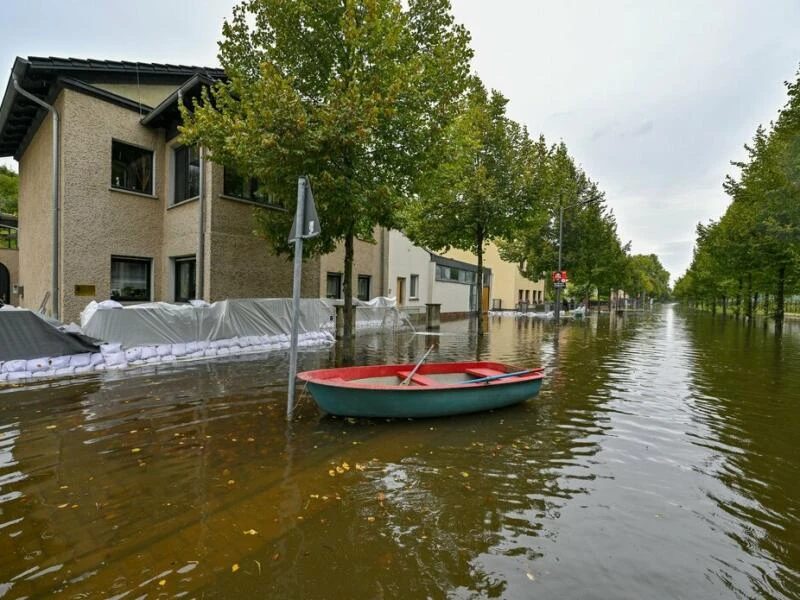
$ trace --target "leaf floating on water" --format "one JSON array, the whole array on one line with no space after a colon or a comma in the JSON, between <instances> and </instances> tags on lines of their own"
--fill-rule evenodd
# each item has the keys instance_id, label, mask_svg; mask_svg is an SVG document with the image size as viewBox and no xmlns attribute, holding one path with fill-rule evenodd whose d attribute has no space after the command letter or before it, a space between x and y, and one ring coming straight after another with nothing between
<instances>
[{"instance_id":1,"label":"leaf floating on water","mask_svg":"<svg viewBox=\"0 0 800 600\"><path fill-rule=\"evenodd\" d=\"M252 529L244 531L243 530L243 534L246 535L257 535L258 532L256 530Z\"/></svg>"},{"instance_id":2,"label":"leaf floating on water","mask_svg":"<svg viewBox=\"0 0 800 600\"><path fill-rule=\"evenodd\" d=\"M138 448L134 448L130 451L133 453L137 453L141 451L141 449L137 447Z\"/></svg>"},{"instance_id":3,"label":"leaf floating on water","mask_svg":"<svg viewBox=\"0 0 800 600\"><path fill-rule=\"evenodd\" d=\"M58 505L58 508L61 509L66 508L69 504L67 503L62 504Z\"/></svg>"},{"instance_id":4,"label":"leaf floating on water","mask_svg":"<svg viewBox=\"0 0 800 600\"><path fill-rule=\"evenodd\" d=\"M340 474L344 473L346 471L340 466L336 466L336 472Z\"/></svg>"},{"instance_id":5,"label":"leaf floating on water","mask_svg":"<svg viewBox=\"0 0 800 600\"><path fill-rule=\"evenodd\" d=\"M467 478L469 477L469 473L465 471L462 471L461 473L462 477Z\"/></svg>"},{"instance_id":6,"label":"leaf floating on water","mask_svg":"<svg viewBox=\"0 0 800 600\"><path fill-rule=\"evenodd\" d=\"M366 470L366 466L362 464L358 463L356 463L355 466L356 470L360 471L364 471Z\"/></svg>"},{"instance_id":7,"label":"leaf floating on water","mask_svg":"<svg viewBox=\"0 0 800 600\"><path fill-rule=\"evenodd\" d=\"M164 586L166 585L166 581L167 580L163 579L159 581L158 585L160 586Z\"/></svg>"},{"instance_id":8,"label":"leaf floating on water","mask_svg":"<svg viewBox=\"0 0 800 600\"><path fill-rule=\"evenodd\" d=\"M310 494L310 496L309 497L313 499L319 499L320 497L320 495L318 494Z\"/></svg>"},{"instance_id":9,"label":"leaf floating on water","mask_svg":"<svg viewBox=\"0 0 800 600\"><path fill-rule=\"evenodd\" d=\"M336 472L332 469L331 468L328 472L329 475L333 477L334 476L336 475Z\"/></svg>"},{"instance_id":10,"label":"leaf floating on water","mask_svg":"<svg viewBox=\"0 0 800 600\"><path fill-rule=\"evenodd\" d=\"M535 581L535 576L531 573L529 572L525 574L527 576L529 580L534 581Z\"/></svg>"},{"instance_id":11,"label":"leaf floating on water","mask_svg":"<svg viewBox=\"0 0 800 600\"><path fill-rule=\"evenodd\" d=\"M237 564L233 564L230 571L235 572L239 570L239 565Z\"/></svg>"},{"instance_id":12,"label":"leaf floating on water","mask_svg":"<svg viewBox=\"0 0 800 600\"><path fill-rule=\"evenodd\" d=\"M49 430L55 429L58 427L55 425L49 425L45 428Z\"/></svg>"},{"instance_id":13,"label":"leaf floating on water","mask_svg":"<svg viewBox=\"0 0 800 600\"><path fill-rule=\"evenodd\" d=\"M342 468L346 471L348 471L350 470L350 466L347 462L343 462L342 464Z\"/></svg>"},{"instance_id":14,"label":"leaf floating on water","mask_svg":"<svg viewBox=\"0 0 800 600\"><path fill-rule=\"evenodd\" d=\"M272 556L272 560L274 561L277 561L280 557L280 553L276 553Z\"/></svg>"},{"instance_id":15,"label":"leaf floating on water","mask_svg":"<svg viewBox=\"0 0 800 600\"><path fill-rule=\"evenodd\" d=\"M235 480L231 479L227 481L228 485L233 485L235 484Z\"/></svg>"},{"instance_id":16,"label":"leaf floating on water","mask_svg":"<svg viewBox=\"0 0 800 600\"><path fill-rule=\"evenodd\" d=\"M367 521L372 522L376 521L374 516L369 516L368 518L367 516Z\"/></svg>"}]
</instances>

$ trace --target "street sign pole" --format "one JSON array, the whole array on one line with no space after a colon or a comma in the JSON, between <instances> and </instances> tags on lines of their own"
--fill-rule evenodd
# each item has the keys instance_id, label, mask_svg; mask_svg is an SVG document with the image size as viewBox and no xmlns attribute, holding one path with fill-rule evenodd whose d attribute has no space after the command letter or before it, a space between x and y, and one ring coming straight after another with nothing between
<instances>
[{"instance_id":1,"label":"street sign pole","mask_svg":"<svg viewBox=\"0 0 800 600\"><path fill-rule=\"evenodd\" d=\"M295 241L293 272L293 311L291 335L289 374L287 408L287 420L291 420L295 404L297 364L297 354L299 331L300 303L302 272L303 239L315 237L320 234L320 226L310 185L306 177L299 177L297 191L297 206L294 224L290 233L289 241Z\"/></svg>"}]
</instances>

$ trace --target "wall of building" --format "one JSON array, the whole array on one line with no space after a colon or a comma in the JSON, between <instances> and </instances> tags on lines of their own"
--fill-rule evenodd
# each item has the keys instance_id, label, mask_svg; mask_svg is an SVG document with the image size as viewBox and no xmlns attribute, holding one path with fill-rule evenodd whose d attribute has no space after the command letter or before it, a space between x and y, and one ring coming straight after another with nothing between
<instances>
[{"instance_id":1,"label":"wall of building","mask_svg":"<svg viewBox=\"0 0 800 600\"><path fill-rule=\"evenodd\" d=\"M64 191L62 198L62 259L63 321L76 320L88 301L109 299L111 292L111 255L152 259L153 299L163 299L164 283L162 252L165 194L165 174L162 165L165 152L163 133L140 126L138 113L78 92L66 90L61 94L64 98L62 155L63 161L62 179ZM111 157L112 139L154 151L154 195L146 195L111 189ZM95 295L76 295L76 285L94 287Z\"/></svg>"},{"instance_id":2,"label":"wall of building","mask_svg":"<svg viewBox=\"0 0 800 600\"><path fill-rule=\"evenodd\" d=\"M38 308L48 292L52 290L52 142L52 117L48 114L44 119L19 160L19 200L18 204L19 228L19 276L18 283L24 286L24 295L17 300L20 306L34 310ZM55 102L56 109L63 113L63 94ZM53 314L53 303L55 299L51 297L46 309L49 314Z\"/></svg>"},{"instance_id":3,"label":"wall of building","mask_svg":"<svg viewBox=\"0 0 800 600\"><path fill-rule=\"evenodd\" d=\"M108 91L136 102L141 102L145 107L154 108L163 102L169 95L175 91L175 87L160 85L143 85L116 83L94 83L92 86Z\"/></svg>"},{"instance_id":4,"label":"wall of building","mask_svg":"<svg viewBox=\"0 0 800 600\"><path fill-rule=\"evenodd\" d=\"M417 306L424 310L425 304L432 301L433 270L430 253L426 250L415 245L401 232L393 230L388 232L388 268L387 295L396 296L397 292L397 278L405 278L405 297L397 301L408 308ZM410 297L410 283L412 274L419 275L419 289L416 297Z\"/></svg>"},{"instance_id":5,"label":"wall of building","mask_svg":"<svg viewBox=\"0 0 800 600\"><path fill-rule=\"evenodd\" d=\"M370 277L370 298L387 295L385 264L385 238L380 228L375 228L373 233L376 243L369 243L356 240L354 244L353 275L353 296L357 296L357 280L359 275L366 275ZM327 273L341 273L343 285L344 259L344 245L342 241L333 252L320 258L320 278L318 292L320 297L325 298L327 289ZM391 280L388 286L392 287ZM320 225L324 228L324 223Z\"/></svg>"},{"instance_id":6,"label":"wall of building","mask_svg":"<svg viewBox=\"0 0 800 600\"><path fill-rule=\"evenodd\" d=\"M544 280L534 282L521 275L516 264L504 261L500 256L498 246L493 242L488 242L485 247L483 259L484 265L492 270L492 281L490 303L489 309L494 305L499 304L502 309L511 310L516 306L519 300L521 290L524 298L526 290L531 303L538 301L544 292ZM477 257L471 252L456 249L452 249L442 255L461 261L477 264Z\"/></svg>"},{"instance_id":7,"label":"wall of building","mask_svg":"<svg viewBox=\"0 0 800 600\"><path fill-rule=\"evenodd\" d=\"M432 290L432 303L437 303L441 304L441 313L466 313L470 312L470 306L469 299L471 286L468 284L455 282L435 281Z\"/></svg>"},{"instance_id":8,"label":"wall of building","mask_svg":"<svg viewBox=\"0 0 800 600\"><path fill-rule=\"evenodd\" d=\"M269 243L255 234L256 224L253 211L264 210L256 204L223 196L224 167L209 162L207 172L210 178L206 225L207 253L207 263L208 301L214 301L229 298L279 297L291 299L293 291L293 264L291 256L278 256L273 253ZM303 297L317 297L320 284L320 274L319 259L307 259L303 265L301 291Z\"/></svg>"}]
</instances>

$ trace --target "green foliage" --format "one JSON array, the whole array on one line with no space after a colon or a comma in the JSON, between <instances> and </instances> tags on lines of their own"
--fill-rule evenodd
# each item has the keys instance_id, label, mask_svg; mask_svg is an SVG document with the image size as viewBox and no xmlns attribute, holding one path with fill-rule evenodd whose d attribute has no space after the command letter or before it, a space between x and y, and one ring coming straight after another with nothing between
<instances>
[{"instance_id":1,"label":"green foliage","mask_svg":"<svg viewBox=\"0 0 800 600\"><path fill-rule=\"evenodd\" d=\"M7 167L0 165L0 212L10 214L16 215L18 211L19 181L19 175Z\"/></svg>"},{"instance_id":2,"label":"green foliage","mask_svg":"<svg viewBox=\"0 0 800 600\"><path fill-rule=\"evenodd\" d=\"M751 299L759 291L776 296L776 321L782 321L783 299L786 293L800 293L800 72L797 81L788 84L789 100L769 129L759 126L751 144L746 145L747 160L731 164L739 169L739 176L727 176L723 187L733 200L721 219L706 226L698 225L693 261L686 275L676 282L676 294L683 299L715 305L718 300L735 296L738 305L743 294L747 297L748 314L752 313Z\"/></svg>"},{"instance_id":3,"label":"green foliage","mask_svg":"<svg viewBox=\"0 0 800 600\"><path fill-rule=\"evenodd\" d=\"M471 55L468 34L452 21L447 0L411 1L405 11L398 0L317 0L311 1L251 0L235 8L232 20L224 25L219 57L229 79L215 87L192 112L184 111L183 140L208 147L211 159L257 177L289 210L259 212L259 229L279 253L292 251L286 238L293 218L298 175L310 174L323 233L303 246L311 254L327 253L348 236L371 241L375 225L393 227L396 215L449 118L452 104L463 95Z\"/></svg>"}]
</instances>

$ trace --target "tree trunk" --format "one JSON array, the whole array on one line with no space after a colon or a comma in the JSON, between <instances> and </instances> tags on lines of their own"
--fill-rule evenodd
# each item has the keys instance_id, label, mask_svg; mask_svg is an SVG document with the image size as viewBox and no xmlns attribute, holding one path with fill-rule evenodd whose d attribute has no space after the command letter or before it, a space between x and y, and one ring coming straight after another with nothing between
<instances>
[{"instance_id":1,"label":"tree trunk","mask_svg":"<svg viewBox=\"0 0 800 600\"><path fill-rule=\"evenodd\" d=\"M352 276L354 253L354 235L351 229L345 237L344 279L343 286L343 295L344 305L343 309L344 319L344 331L343 338L345 342L349 342L352 336L354 314L353 316L352 296Z\"/></svg>"},{"instance_id":2,"label":"tree trunk","mask_svg":"<svg viewBox=\"0 0 800 600\"><path fill-rule=\"evenodd\" d=\"M747 317L748 321L752 321L753 315L753 300L752 277L752 273L748 273L747 301L746 309Z\"/></svg>"},{"instance_id":3,"label":"tree trunk","mask_svg":"<svg viewBox=\"0 0 800 600\"><path fill-rule=\"evenodd\" d=\"M777 334L783 333L782 332L784 317L784 309L785 273L785 265L781 265L778 270L778 284L775 302L776 302L775 311L775 330Z\"/></svg>"},{"instance_id":4,"label":"tree trunk","mask_svg":"<svg viewBox=\"0 0 800 600\"><path fill-rule=\"evenodd\" d=\"M728 298L725 294L722 297L722 313L724 318L728 317L727 316L727 312Z\"/></svg>"},{"instance_id":5,"label":"tree trunk","mask_svg":"<svg viewBox=\"0 0 800 600\"><path fill-rule=\"evenodd\" d=\"M741 295L743 283L741 277L738 280L738 287L736 297L736 306L735 315L737 320L741 317Z\"/></svg>"},{"instance_id":6,"label":"tree trunk","mask_svg":"<svg viewBox=\"0 0 800 600\"><path fill-rule=\"evenodd\" d=\"M477 262L477 305L478 317L477 315L478 333L479 337L483 335L483 321L484 317L483 310L483 289L484 285L483 252L483 231L479 229L476 238L476 242L477 246L476 250Z\"/></svg>"}]
</instances>

